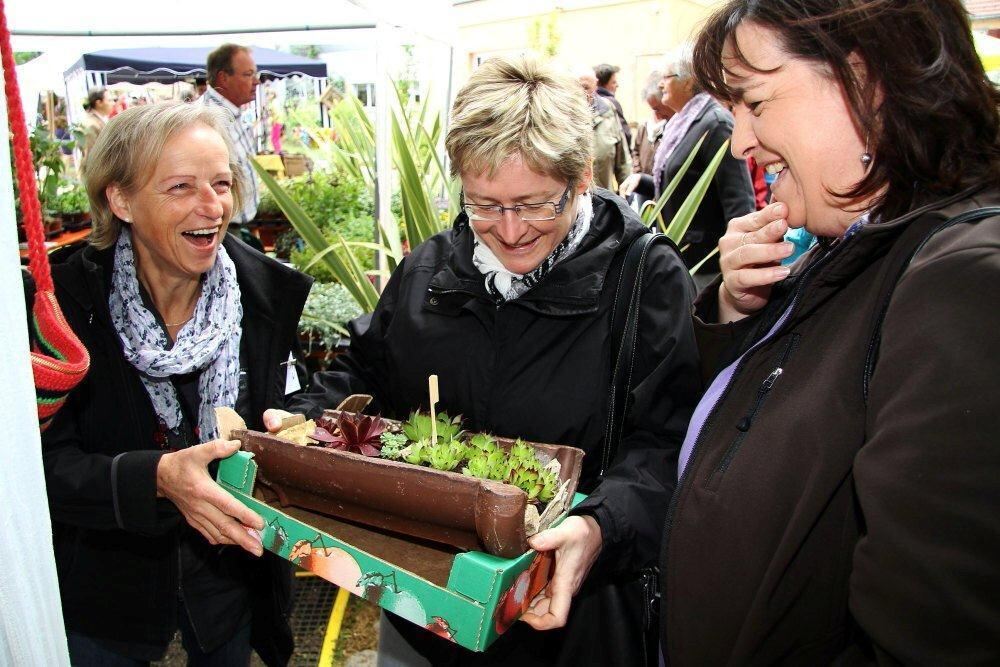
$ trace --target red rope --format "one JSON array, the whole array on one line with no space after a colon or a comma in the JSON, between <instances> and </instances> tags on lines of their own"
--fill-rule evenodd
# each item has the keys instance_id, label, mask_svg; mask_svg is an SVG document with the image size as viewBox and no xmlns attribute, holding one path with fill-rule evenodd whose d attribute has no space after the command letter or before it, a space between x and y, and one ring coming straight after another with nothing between
<instances>
[{"instance_id":1,"label":"red rope","mask_svg":"<svg viewBox=\"0 0 1000 667\"><path fill-rule=\"evenodd\" d=\"M54 291L47 254L35 173L17 79L15 66L3 0L0 0L0 49L4 73L6 98L11 135L13 139L14 159L17 174L20 202L28 244L31 272L39 291Z\"/></svg>"}]
</instances>

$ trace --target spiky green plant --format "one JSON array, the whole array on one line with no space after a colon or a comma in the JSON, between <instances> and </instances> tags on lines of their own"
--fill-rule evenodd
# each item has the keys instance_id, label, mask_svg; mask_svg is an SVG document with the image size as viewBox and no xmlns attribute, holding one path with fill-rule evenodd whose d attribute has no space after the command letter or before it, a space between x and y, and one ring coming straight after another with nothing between
<instances>
[{"instance_id":1,"label":"spiky green plant","mask_svg":"<svg viewBox=\"0 0 1000 667\"><path fill-rule=\"evenodd\" d=\"M451 440L453 441L440 441L429 446L426 451L425 457L430 466L436 469L450 471L458 467L461 462L466 458L466 448L464 444L459 441Z\"/></svg>"},{"instance_id":2,"label":"spiky green plant","mask_svg":"<svg viewBox=\"0 0 1000 667\"><path fill-rule=\"evenodd\" d=\"M402 459L411 464L419 465L425 462L425 456L429 447L429 441L425 439L413 443L401 450L400 454Z\"/></svg>"},{"instance_id":3,"label":"spiky green plant","mask_svg":"<svg viewBox=\"0 0 1000 667\"><path fill-rule=\"evenodd\" d=\"M402 428L403 432L410 441L415 442L422 440L430 440L432 436L432 421L429 414L414 411L410 413L407 421L403 423ZM461 417L450 418L447 414L442 412L437 414L437 440L448 442L459 439L462 433L461 424Z\"/></svg>"}]
</instances>

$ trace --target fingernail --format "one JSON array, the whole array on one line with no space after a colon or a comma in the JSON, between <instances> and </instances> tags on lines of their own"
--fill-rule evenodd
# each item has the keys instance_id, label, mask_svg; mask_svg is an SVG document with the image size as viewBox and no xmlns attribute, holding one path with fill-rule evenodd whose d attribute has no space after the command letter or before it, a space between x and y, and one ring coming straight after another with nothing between
<instances>
[{"instance_id":1,"label":"fingernail","mask_svg":"<svg viewBox=\"0 0 1000 667\"><path fill-rule=\"evenodd\" d=\"M790 273L790 268L786 266L780 266L782 267L777 267L773 270L773 274L779 279L787 277Z\"/></svg>"},{"instance_id":2,"label":"fingernail","mask_svg":"<svg viewBox=\"0 0 1000 667\"><path fill-rule=\"evenodd\" d=\"M794 250L794 245L789 242L785 242L781 244L782 246L782 250L787 254L791 254Z\"/></svg>"}]
</instances>

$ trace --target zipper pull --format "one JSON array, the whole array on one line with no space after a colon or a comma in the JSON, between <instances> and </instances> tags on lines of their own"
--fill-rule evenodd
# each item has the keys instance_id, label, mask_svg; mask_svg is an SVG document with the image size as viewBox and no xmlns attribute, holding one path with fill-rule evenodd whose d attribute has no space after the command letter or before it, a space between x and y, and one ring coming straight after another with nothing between
<instances>
[{"instance_id":1,"label":"zipper pull","mask_svg":"<svg viewBox=\"0 0 1000 667\"><path fill-rule=\"evenodd\" d=\"M783 369L777 366L765 380L761 388L764 391L769 391L773 386L778 377L783 373Z\"/></svg>"}]
</instances>

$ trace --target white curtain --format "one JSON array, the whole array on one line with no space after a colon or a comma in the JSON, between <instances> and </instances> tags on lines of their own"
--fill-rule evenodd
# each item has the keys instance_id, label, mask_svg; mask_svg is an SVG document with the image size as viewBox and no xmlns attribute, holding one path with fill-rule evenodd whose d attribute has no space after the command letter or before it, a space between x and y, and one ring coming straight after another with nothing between
<instances>
[{"instance_id":1,"label":"white curtain","mask_svg":"<svg viewBox=\"0 0 1000 667\"><path fill-rule=\"evenodd\" d=\"M52 533L43 477L33 383L28 352L26 317L18 253L8 141L0 141L0 543L0 667L58 667L69 664L53 554ZM8 128L5 98L0 88L0 127Z\"/></svg>"}]
</instances>

